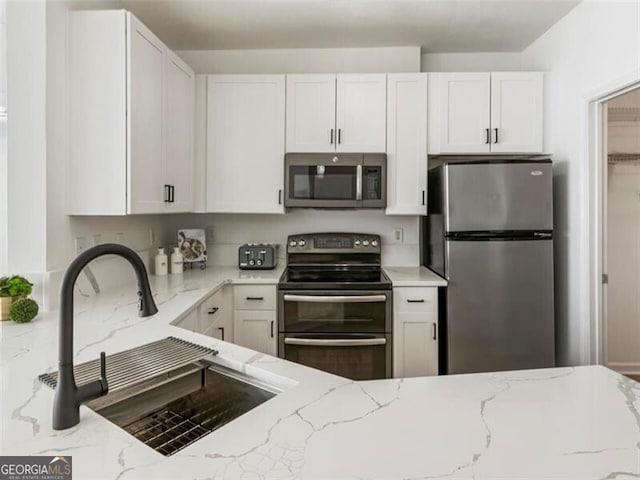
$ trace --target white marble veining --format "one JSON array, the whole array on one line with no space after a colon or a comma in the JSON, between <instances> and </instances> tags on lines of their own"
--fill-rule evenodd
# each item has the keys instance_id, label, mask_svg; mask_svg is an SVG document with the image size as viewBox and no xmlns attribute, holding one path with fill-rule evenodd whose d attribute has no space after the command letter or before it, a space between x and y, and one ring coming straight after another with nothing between
<instances>
[{"instance_id":1,"label":"white marble veining","mask_svg":"<svg viewBox=\"0 0 640 480\"><path fill-rule=\"evenodd\" d=\"M410 267L385 266L384 271L391 280L394 287L442 287L447 285L447 281L424 266Z\"/></svg>"},{"instance_id":2,"label":"white marble veining","mask_svg":"<svg viewBox=\"0 0 640 480\"><path fill-rule=\"evenodd\" d=\"M76 300L75 362L96 358L101 350L113 353L171 335L218 349L220 360L252 374L278 380L288 387L286 391L171 457L162 457L86 407L81 408L81 424L60 433L51 429L53 391L37 382L38 373L57 369L57 319L55 313L43 313L33 324L19 325L4 321L0 327L1 423L0 455L60 454L73 455L74 478L82 479L349 478L603 479L640 478L640 385L600 366L457 376L353 382L171 326L172 321L226 282L277 282L278 272L251 274L260 278L249 278L232 267L185 274L182 278L152 278L152 287L160 312L152 318L137 318L133 282L115 292Z\"/></svg>"}]
</instances>

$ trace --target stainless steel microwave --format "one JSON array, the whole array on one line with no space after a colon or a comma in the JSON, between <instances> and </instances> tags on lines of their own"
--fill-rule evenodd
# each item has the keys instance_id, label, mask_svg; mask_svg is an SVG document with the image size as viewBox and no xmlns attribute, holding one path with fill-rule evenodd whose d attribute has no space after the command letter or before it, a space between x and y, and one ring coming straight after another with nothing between
<instances>
[{"instance_id":1,"label":"stainless steel microwave","mask_svg":"<svg viewBox=\"0 0 640 480\"><path fill-rule=\"evenodd\" d=\"M290 153L285 156L285 207L314 208L386 208L386 154L382 153Z\"/></svg>"}]
</instances>

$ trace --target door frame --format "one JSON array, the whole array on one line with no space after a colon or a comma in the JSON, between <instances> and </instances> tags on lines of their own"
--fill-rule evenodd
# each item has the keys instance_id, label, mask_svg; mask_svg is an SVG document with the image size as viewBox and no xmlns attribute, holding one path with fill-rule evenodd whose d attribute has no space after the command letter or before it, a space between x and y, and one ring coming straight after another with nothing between
<instances>
[{"instance_id":1,"label":"door frame","mask_svg":"<svg viewBox=\"0 0 640 480\"><path fill-rule=\"evenodd\" d=\"M588 175L585 199L589 207L588 224L588 256L586 260L589 276L589 295L586 299L589 317L583 348L584 358L588 364L604 364L606 357L606 284L603 280L603 275L607 273L607 256L606 252L607 222L606 210L607 206L607 115L606 102L640 87L640 72L634 71L585 95L587 130Z\"/></svg>"}]
</instances>

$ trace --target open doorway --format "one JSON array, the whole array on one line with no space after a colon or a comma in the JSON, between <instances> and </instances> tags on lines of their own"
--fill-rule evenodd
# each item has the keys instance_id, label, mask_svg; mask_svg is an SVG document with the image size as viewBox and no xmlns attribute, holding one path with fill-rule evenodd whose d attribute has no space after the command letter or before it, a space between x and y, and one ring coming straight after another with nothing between
<instances>
[{"instance_id":1,"label":"open doorway","mask_svg":"<svg viewBox=\"0 0 640 480\"><path fill-rule=\"evenodd\" d=\"M603 168L603 202L602 207L603 217L602 254L604 278L603 285L602 363L610 368L640 381L640 86L611 99L603 104L602 152Z\"/></svg>"}]
</instances>

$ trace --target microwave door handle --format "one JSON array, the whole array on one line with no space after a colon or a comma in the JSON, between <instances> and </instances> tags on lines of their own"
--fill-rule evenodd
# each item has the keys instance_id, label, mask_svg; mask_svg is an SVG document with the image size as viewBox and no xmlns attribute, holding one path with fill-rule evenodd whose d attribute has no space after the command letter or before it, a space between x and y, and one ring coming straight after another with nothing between
<instances>
[{"instance_id":1,"label":"microwave door handle","mask_svg":"<svg viewBox=\"0 0 640 480\"><path fill-rule=\"evenodd\" d=\"M358 339L316 339L304 338L286 337L283 342L287 345L307 346L330 347L349 347L372 346L386 345L386 338Z\"/></svg>"},{"instance_id":2,"label":"microwave door handle","mask_svg":"<svg viewBox=\"0 0 640 480\"><path fill-rule=\"evenodd\" d=\"M285 294L283 298L285 302L325 303L371 303L375 302L379 303L388 301L386 295L364 295L342 296L299 295L290 294Z\"/></svg>"},{"instance_id":3,"label":"microwave door handle","mask_svg":"<svg viewBox=\"0 0 640 480\"><path fill-rule=\"evenodd\" d=\"M358 164L356 168L356 201L361 201L362 199L362 180L363 182L362 173L362 165Z\"/></svg>"}]
</instances>

